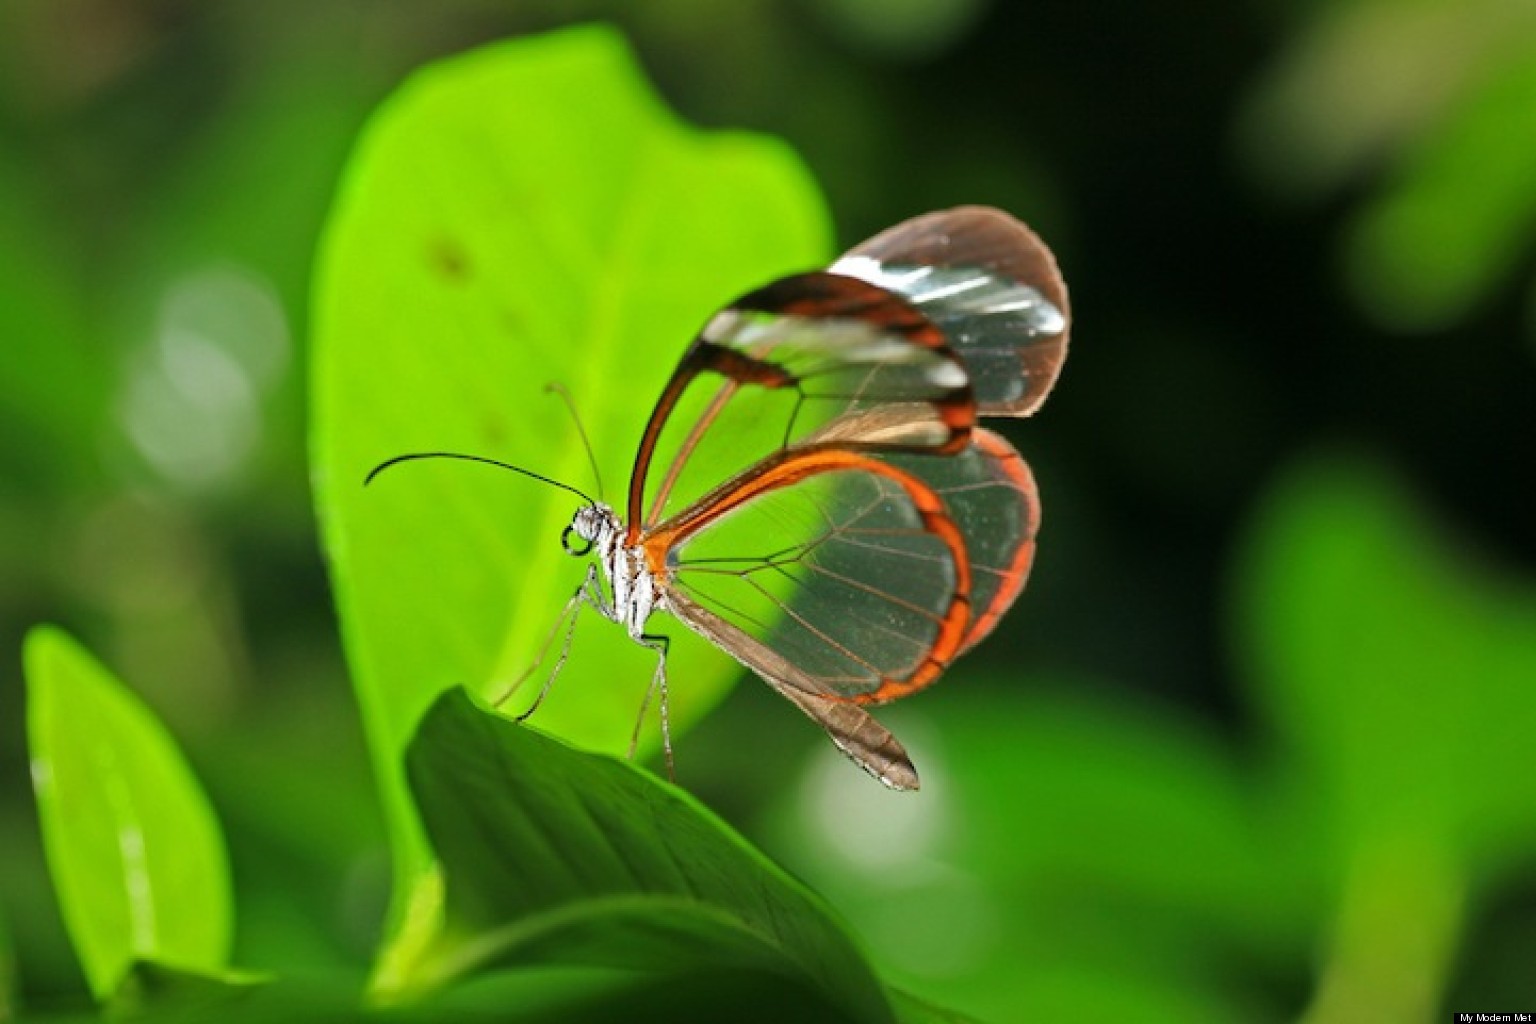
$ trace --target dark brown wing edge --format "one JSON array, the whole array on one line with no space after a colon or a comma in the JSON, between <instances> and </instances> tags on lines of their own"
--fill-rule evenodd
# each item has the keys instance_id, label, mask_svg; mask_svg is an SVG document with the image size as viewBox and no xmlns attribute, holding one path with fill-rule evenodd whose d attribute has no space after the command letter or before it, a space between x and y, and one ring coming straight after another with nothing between
<instances>
[{"instance_id":1,"label":"dark brown wing edge","mask_svg":"<svg viewBox=\"0 0 1536 1024\"><path fill-rule=\"evenodd\" d=\"M1051 250L1032 229L1001 209L973 205L926 213L898 224L852 248L844 257L866 257L890 266L931 266L943 268L972 268L1033 288L1063 316L1062 331L1012 345L1028 386L1022 395L1007 398L987 394L983 381L976 380L978 409L982 415L1019 417L1031 415L1046 399L1060 373L1068 348L1071 320L1068 289ZM963 358L975 358L977 343L957 336L950 339ZM943 320L944 300L916 302L920 311ZM982 349L996 347L995 339L980 343Z\"/></svg>"},{"instance_id":2,"label":"dark brown wing edge","mask_svg":"<svg viewBox=\"0 0 1536 1024\"><path fill-rule=\"evenodd\" d=\"M816 695L817 682L753 637L674 590L667 593L666 606L683 623L749 668L781 695L793 703L826 731L836 746L853 761L886 786L898 790L917 790L921 784L916 770L899 741L859 705Z\"/></svg>"},{"instance_id":3,"label":"dark brown wing edge","mask_svg":"<svg viewBox=\"0 0 1536 1024\"><path fill-rule=\"evenodd\" d=\"M627 502L626 544L633 545L651 521L645 514L645 488L658 441L675 406L688 386L703 373L716 374L727 387L755 386L770 389L793 387L800 380L779 364L722 343L721 336L739 313L761 312L788 317L858 320L919 348L942 351L960 369L959 359L946 347L943 333L899 294L859 279L820 271L790 275L739 298L713 318L689 346L660 395L643 432L631 470ZM936 417L948 429L943 440L931 443L843 444L854 449L949 452L964 450L976 418L975 401L968 381L931 398ZM705 420L696 425L685 445L684 456L712 424ZM652 512L659 512L667 494L653 496ZM670 471L661 488L670 488Z\"/></svg>"},{"instance_id":4,"label":"dark brown wing edge","mask_svg":"<svg viewBox=\"0 0 1536 1024\"><path fill-rule=\"evenodd\" d=\"M1051 250L1032 229L1011 215L992 206L966 205L916 216L891 227L854 247L846 255L866 255L885 263L954 267L969 266L985 269L1036 289L1070 321L1070 305L1066 284ZM1061 339L1065 349L1066 332Z\"/></svg>"}]
</instances>

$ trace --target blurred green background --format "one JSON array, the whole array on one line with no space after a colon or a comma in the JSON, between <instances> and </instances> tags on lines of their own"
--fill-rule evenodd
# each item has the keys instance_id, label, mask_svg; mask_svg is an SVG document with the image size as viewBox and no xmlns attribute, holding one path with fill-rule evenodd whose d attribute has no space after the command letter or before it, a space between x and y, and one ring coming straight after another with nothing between
<instances>
[{"instance_id":1,"label":"blurred green background","mask_svg":"<svg viewBox=\"0 0 1536 1024\"><path fill-rule=\"evenodd\" d=\"M1074 347L1058 391L1035 420L1003 427L1037 471L1046 515L1033 582L1002 628L938 687L881 715L912 746L926 789L912 800L881 793L763 686L747 683L681 742L685 783L846 914L884 971L934 1001L1001 1020L1068 1009L1150 1020L1425 1020L1447 1009L1536 1009L1536 480L1536 15L1520 0L1174 5L954 0L284 3L157 0L5 0L0 7L0 647L0 916L0 1009L69 1005L84 989L46 882L22 736L19 638L39 620L66 625L144 696L187 748L227 828L238 895L237 963L293 971L366 971L387 897L388 855L312 519L304 447L307 290L318 233L343 161L368 111L418 65L484 42L599 17L622 27L669 104L692 123L778 134L799 152L825 189L843 246L929 208L977 201L1011 209L1052 243L1073 289Z\"/></svg>"}]
</instances>

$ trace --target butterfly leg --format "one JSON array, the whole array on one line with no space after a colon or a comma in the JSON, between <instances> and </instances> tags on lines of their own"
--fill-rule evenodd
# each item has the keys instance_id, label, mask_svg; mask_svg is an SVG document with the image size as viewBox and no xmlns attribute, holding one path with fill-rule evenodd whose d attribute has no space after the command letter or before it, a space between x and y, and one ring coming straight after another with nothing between
<instances>
[{"instance_id":1,"label":"butterfly leg","mask_svg":"<svg viewBox=\"0 0 1536 1024\"><path fill-rule=\"evenodd\" d=\"M656 652L658 659L651 683L648 687L631 737L629 756L633 760L638 743L639 734L653 695L657 696L664 755L669 781L676 781L672 746L670 737L669 702L666 674L666 660L670 645L670 637L656 634L641 634L638 640L642 645Z\"/></svg>"},{"instance_id":2,"label":"butterfly leg","mask_svg":"<svg viewBox=\"0 0 1536 1024\"><path fill-rule=\"evenodd\" d=\"M515 717L520 722L528 718L541 704L561 670L569 654L576 624L582 605L590 604L603 610L605 603L597 583L597 567L589 564L586 577L564 606L553 627L543 641L533 661L505 690L494 702L493 706L499 708L514 695L522 685L545 660L556 635L565 627L561 650L555 665L530 707Z\"/></svg>"}]
</instances>

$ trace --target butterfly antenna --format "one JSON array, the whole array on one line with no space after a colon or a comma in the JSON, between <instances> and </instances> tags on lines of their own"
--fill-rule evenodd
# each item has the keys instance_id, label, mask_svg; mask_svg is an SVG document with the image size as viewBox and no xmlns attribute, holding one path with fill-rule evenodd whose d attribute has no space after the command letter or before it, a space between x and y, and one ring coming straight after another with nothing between
<instances>
[{"instance_id":1,"label":"butterfly antenna","mask_svg":"<svg viewBox=\"0 0 1536 1024\"><path fill-rule=\"evenodd\" d=\"M598 504L589 496L575 487L512 464L481 456L452 452L420 452L400 455L386 460L369 472L364 482L365 487L386 469L405 462L429 459L450 459L484 464L508 470L569 492L579 497L588 505Z\"/></svg>"},{"instance_id":2,"label":"butterfly antenna","mask_svg":"<svg viewBox=\"0 0 1536 1024\"><path fill-rule=\"evenodd\" d=\"M575 403L567 388L559 382L551 382L546 385L545 391L559 396L568 410L575 424L576 429L585 449L596 485L599 499L603 498L604 490L594 450L577 410Z\"/></svg>"}]
</instances>

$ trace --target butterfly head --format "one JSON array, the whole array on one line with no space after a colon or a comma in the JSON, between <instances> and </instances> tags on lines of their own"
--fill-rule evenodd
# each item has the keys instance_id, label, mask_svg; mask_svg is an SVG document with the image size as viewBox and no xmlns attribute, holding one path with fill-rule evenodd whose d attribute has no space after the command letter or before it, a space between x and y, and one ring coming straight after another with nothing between
<instances>
[{"instance_id":1,"label":"butterfly head","mask_svg":"<svg viewBox=\"0 0 1536 1024\"><path fill-rule=\"evenodd\" d=\"M623 527L613 509L601 502L593 502L578 509L571 522L562 533L562 545L567 553L575 557L585 557L596 547L606 550L615 542Z\"/></svg>"}]
</instances>

